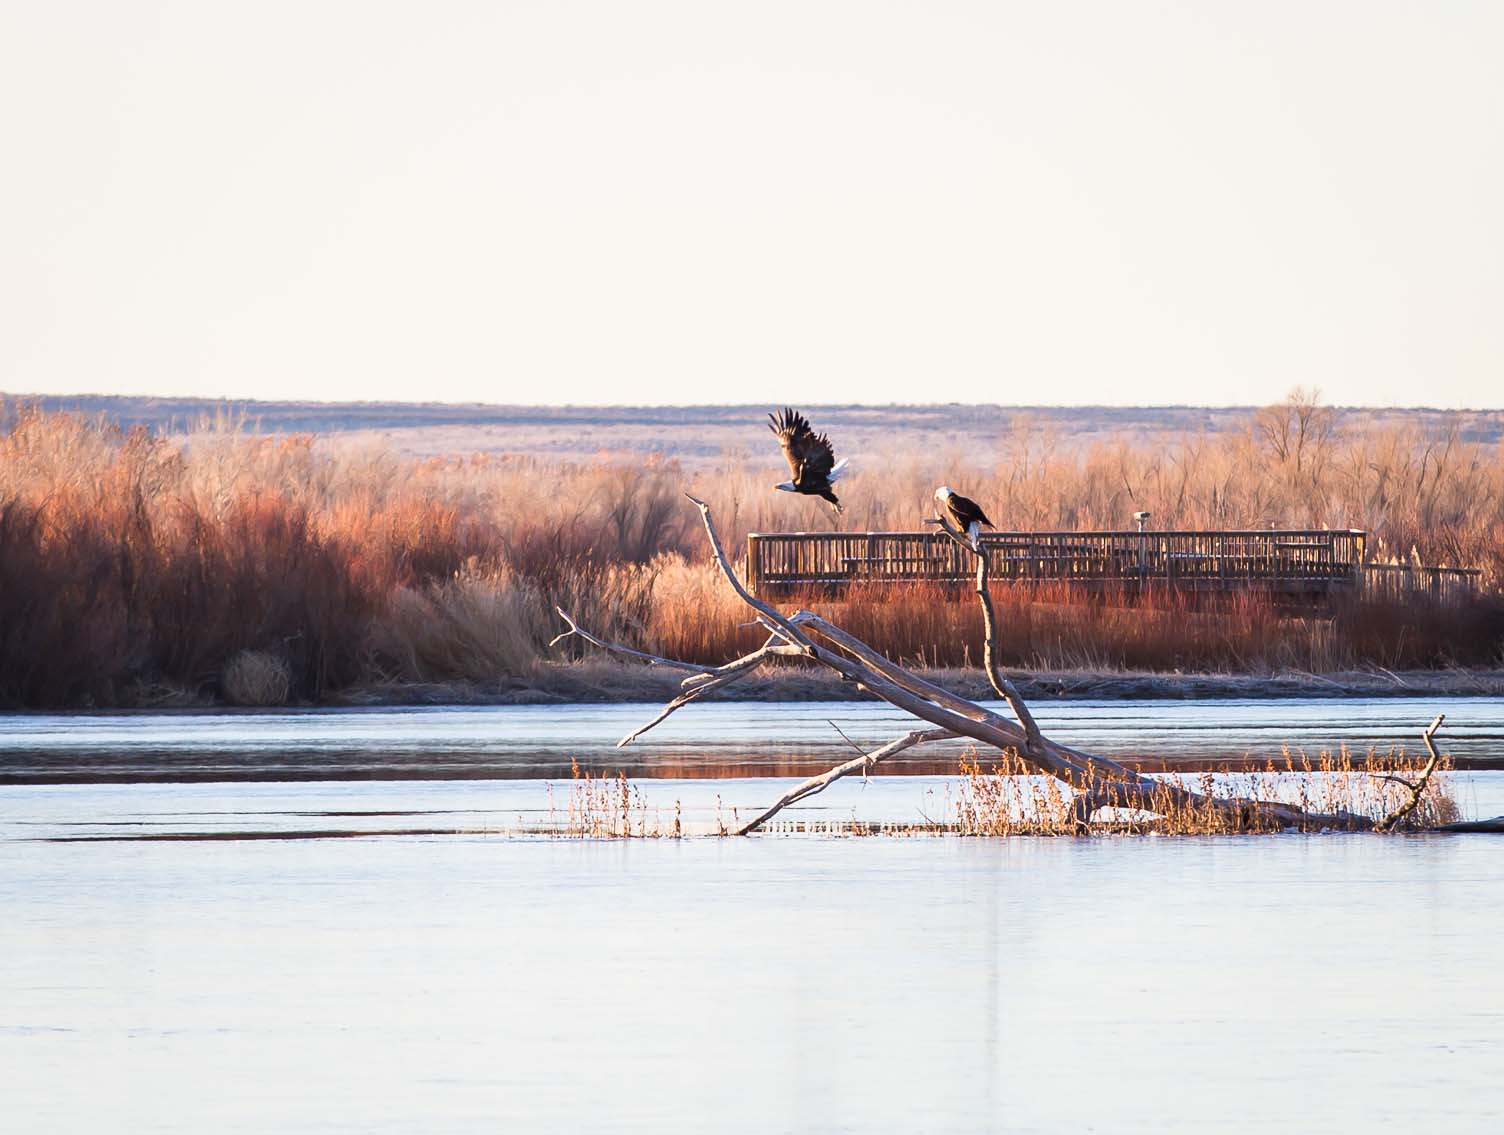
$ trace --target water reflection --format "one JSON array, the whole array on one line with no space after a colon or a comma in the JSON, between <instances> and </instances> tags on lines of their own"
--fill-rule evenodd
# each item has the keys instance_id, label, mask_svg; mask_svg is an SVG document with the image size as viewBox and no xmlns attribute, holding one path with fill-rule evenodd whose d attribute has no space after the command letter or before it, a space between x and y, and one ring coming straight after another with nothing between
<instances>
[{"instance_id":1,"label":"water reflection","mask_svg":"<svg viewBox=\"0 0 1504 1135\"><path fill-rule=\"evenodd\" d=\"M103 839L119 845L141 838L296 839L358 835L498 840L566 827L571 783L515 780L477 781L436 780L0 786L0 842ZM868 779L848 778L786 811L780 818L808 825L919 825L955 820L956 777L889 777ZM678 816L687 834L710 834L766 807L791 785L787 779L739 778L731 780L665 780L640 783L641 810L633 813L651 828L666 833ZM1504 771L1483 770L1454 773L1449 784L1465 818L1504 815Z\"/></svg>"},{"instance_id":2,"label":"water reflection","mask_svg":"<svg viewBox=\"0 0 1504 1135\"><path fill-rule=\"evenodd\" d=\"M646 779L647 807L700 824L775 800L789 781L847 751L826 720L871 745L908 727L886 706L695 706L639 750L609 746L650 711L640 706L239 715L0 718L0 872L0 1097L17 1130L490 1132L496 1130L1247 1131L1267 1129L1273 1112L1300 1131L1487 1129L1504 1108L1504 987L1494 956L1504 923L1498 837L1267 836L1262 838L585 840L511 839L561 809L572 757ZM1058 704L1039 715L1057 737L1106 752L1193 761L1302 745L1411 743L1432 714L1448 712L1447 746L1464 759L1495 760L1504 720L1499 702L1441 698L1424 702ZM796 809L807 818L909 822L942 812L949 760L917 756L890 776L846 779ZM1504 814L1504 772L1464 771L1455 782L1467 815Z\"/></svg>"},{"instance_id":3,"label":"water reflection","mask_svg":"<svg viewBox=\"0 0 1504 1135\"><path fill-rule=\"evenodd\" d=\"M784 704L715 703L687 708L625 750L614 742L651 716L655 708L639 705L453 708L222 714L18 715L0 718L0 783L370 779L567 779L574 759L593 771L624 771L634 778L804 777L822 770L850 749L835 727L871 748L907 731L912 721L884 704L843 702ZM1345 743L1357 750L1418 745L1420 729L1439 711L1448 715L1444 744L1460 763L1504 768L1504 701L1497 699L1433 699L1171 702L1044 702L1036 711L1042 727L1060 740L1149 768L1224 767L1246 758L1257 763L1279 756L1285 745L1316 751ZM953 772L962 745L956 743L911 750L878 771L880 775L943 775Z\"/></svg>"}]
</instances>

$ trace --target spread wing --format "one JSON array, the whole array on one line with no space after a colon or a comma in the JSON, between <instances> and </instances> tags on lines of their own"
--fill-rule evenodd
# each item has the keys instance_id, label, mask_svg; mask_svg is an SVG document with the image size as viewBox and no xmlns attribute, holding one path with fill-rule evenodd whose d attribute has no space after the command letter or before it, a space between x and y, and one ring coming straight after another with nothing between
<instances>
[{"instance_id":1,"label":"spread wing","mask_svg":"<svg viewBox=\"0 0 1504 1135\"><path fill-rule=\"evenodd\" d=\"M800 485L811 484L815 485L826 484L834 465L834 454L827 435L815 434L804 415L785 407L778 415L770 414L771 428L778 438L785 458L789 465L794 483Z\"/></svg>"}]
</instances>

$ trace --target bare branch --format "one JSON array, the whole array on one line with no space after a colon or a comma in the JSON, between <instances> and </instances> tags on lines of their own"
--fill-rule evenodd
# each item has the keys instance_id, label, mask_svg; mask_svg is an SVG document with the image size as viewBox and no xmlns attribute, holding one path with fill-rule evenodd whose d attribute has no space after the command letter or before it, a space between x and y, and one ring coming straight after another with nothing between
<instances>
[{"instance_id":1,"label":"bare branch","mask_svg":"<svg viewBox=\"0 0 1504 1135\"><path fill-rule=\"evenodd\" d=\"M1380 832L1390 832L1417 808L1432 776L1441 763L1442 758L1434 743L1434 736L1444 721L1446 716L1440 713L1423 732L1422 737L1430 755L1429 759L1414 783L1386 775L1385 779L1398 780L1408 789L1409 797L1388 815L1374 825L1374 830Z\"/></svg>"},{"instance_id":2,"label":"bare branch","mask_svg":"<svg viewBox=\"0 0 1504 1135\"><path fill-rule=\"evenodd\" d=\"M970 720L993 731L988 736L972 735L981 743L1015 750L1040 773L1063 778L1079 791L1093 783L1124 781L1150 786L1156 783L1110 760L1041 738L1033 753L1029 752L1029 736L1023 728L989 710L934 685L898 666L852 635L812 612L800 611L791 620L835 644L904 692ZM874 693L900 708L913 709L874 689Z\"/></svg>"},{"instance_id":3,"label":"bare branch","mask_svg":"<svg viewBox=\"0 0 1504 1135\"><path fill-rule=\"evenodd\" d=\"M705 682L753 668L770 657L782 655L800 657L804 654L803 650L797 647L780 644L781 640L774 636L770 636L769 640L758 650L709 671L693 674L681 682L681 688L687 689Z\"/></svg>"},{"instance_id":4,"label":"bare branch","mask_svg":"<svg viewBox=\"0 0 1504 1135\"><path fill-rule=\"evenodd\" d=\"M799 643L790 632L764 616L760 615L755 620L756 624L769 631L772 636L797 647ZM804 654L804 649L798 646L799 652ZM790 622L797 621L791 619Z\"/></svg>"},{"instance_id":5,"label":"bare branch","mask_svg":"<svg viewBox=\"0 0 1504 1135\"><path fill-rule=\"evenodd\" d=\"M1009 722L988 710L920 678L892 662L853 635L813 612L801 610L789 620L796 625L811 629L896 685L918 697L982 723L1005 729L1015 728Z\"/></svg>"},{"instance_id":6,"label":"bare branch","mask_svg":"<svg viewBox=\"0 0 1504 1135\"><path fill-rule=\"evenodd\" d=\"M935 518L947 538L976 558L977 568L975 589L983 615L984 627L984 669L995 692L1009 705L1025 732L1025 751L1032 753L1042 745L1042 738L1036 722L1016 687L1001 671L998 660L1001 652L999 625L990 591L990 557L978 547L974 545L943 516Z\"/></svg>"},{"instance_id":7,"label":"bare branch","mask_svg":"<svg viewBox=\"0 0 1504 1135\"><path fill-rule=\"evenodd\" d=\"M682 692L674 698L650 721L619 740L616 747L624 747L659 724L674 712L707 693L725 686L749 673L769 657L781 654L803 655L803 651L798 648L784 645L766 645L757 650L709 673L695 675L681 684Z\"/></svg>"},{"instance_id":8,"label":"bare branch","mask_svg":"<svg viewBox=\"0 0 1504 1135\"><path fill-rule=\"evenodd\" d=\"M570 628L556 637L548 644L551 648L569 637L579 637L593 645L607 651L638 659L648 664L698 673L714 675L718 668L695 664L653 655L618 644L607 642L582 629L572 617L557 605L554 609Z\"/></svg>"},{"instance_id":9,"label":"bare branch","mask_svg":"<svg viewBox=\"0 0 1504 1135\"><path fill-rule=\"evenodd\" d=\"M678 709L696 700L705 693L727 684L743 671L729 678L715 679L688 690L678 695L665 705L655 717L618 741L616 747L625 747L659 724Z\"/></svg>"},{"instance_id":10,"label":"bare branch","mask_svg":"<svg viewBox=\"0 0 1504 1135\"><path fill-rule=\"evenodd\" d=\"M849 746L858 752L866 755L865 751L836 724L833 720L827 719L827 723L834 729Z\"/></svg>"},{"instance_id":11,"label":"bare branch","mask_svg":"<svg viewBox=\"0 0 1504 1135\"><path fill-rule=\"evenodd\" d=\"M741 599L765 618L775 627L785 632L790 641L807 648L807 654L815 650L814 644L784 616L774 608L752 595L738 578L725 552L711 519L710 506L688 493L684 495L700 510L704 526L713 552L726 578Z\"/></svg>"},{"instance_id":12,"label":"bare branch","mask_svg":"<svg viewBox=\"0 0 1504 1135\"><path fill-rule=\"evenodd\" d=\"M761 814L734 830L733 834L742 835L749 834L787 806L820 792L837 780L856 772L868 770L884 759L915 745L927 742L953 738L957 735L945 729L915 730L870 753L865 753L832 769L825 773L809 779L792 789Z\"/></svg>"}]
</instances>

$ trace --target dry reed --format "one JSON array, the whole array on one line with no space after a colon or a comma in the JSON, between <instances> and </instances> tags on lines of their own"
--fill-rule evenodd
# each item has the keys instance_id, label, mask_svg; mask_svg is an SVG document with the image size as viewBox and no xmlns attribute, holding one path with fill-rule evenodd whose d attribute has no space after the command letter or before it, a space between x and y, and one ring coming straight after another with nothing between
<instances>
[{"instance_id":1,"label":"dry reed","mask_svg":"<svg viewBox=\"0 0 1504 1135\"><path fill-rule=\"evenodd\" d=\"M316 700L353 685L386 681L536 682L556 603L606 638L695 661L719 663L758 644L745 612L705 558L702 538L679 494L686 485L707 497L732 548L750 531L830 527L835 520L817 504L773 492L777 454L729 455L719 467L688 473L671 463L578 463L483 457L407 461L377 449L332 451L309 437L256 437L231 420L208 424L186 439L0 404L0 704L37 707L128 704L157 697L192 700L214 695L232 658L251 650L285 661L291 700ZM1298 618L1250 595L1204 610L1161 596L1130 609L1059 590L997 590L1007 665L1044 668L1279 671L1498 665L1504 640L1504 609L1494 597L1504 576L1504 454L1443 434L1346 425L1306 397L1255 414L1241 433L1111 442L1069 450L1021 422L989 467L958 453L870 455L843 493L846 528L914 529L933 511L929 493L943 479L983 498L998 523L1014 528L1120 527L1130 511L1147 507L1163 527L1303 525L1361 526L1385 556L1484 567L1489 594L1469 608L1353 600ZM910 587L805 599L887 653L919 665L973 666L979 633L975 604L963 591Z\"/></svg>"},{"instance_id":2,"label":"dry reed","mask_svg":"<svg viewBox=\"0 0 1504 1135\"><path fill-rule=\"evenodd\" d=\"M1400 749L1368 752L1359 758L1345 747L1316 756L1288 751L1258 767L1219 772L1160 774L1161 782L1199 792L1208 803L1188 803L1167 791L1151 811L1101 809L1084 832L1072 812L1073 790L1055 778L1031 773L1014 752L1003 753L985 767L974 748L960 756L959 776L944 788L944 816L919 823L785 816L761 830L772 835L899 836L952 834L993 837L1123 834L1188 835L1246 834L1259 829L1211 801L1263 801L1289 804L1315 814L1347 813L1377 823L1406 801L1427 760ZM563 815L555 810L551 785L548 822L540 834L599 839L683 837L686 833L681 803L676 800L671 822L649 807L640 789L620 771L615 775L593 773L575 761ZM1422 791L1417 806L1395 830L1420 831L1456 821L1460 814L1450 786L1450 763L1445 757ZM727 836L730 831L717 796L715 823L701 827L700 834Z\"/></svg>"},{"instance_id":3,"label":"dry reed","mask_svg":"<svg viewBox=\"0 0 1504 1135\"><path fill-rule=\"evenodd\" d=\"M1285 750L1282 758L1249 770L1159 775L1164 783L1191 789L1210 801L1257 800L1290 804L1316 814L1348 813L1375 822L1391 814L1409 795L1408 783L1417 780L1427 760L1396 749L1383 754L1372 749L1359 760L1344 746L1336 752L1324 751L1314 758ZM1052 778L1030 774L1014 753L984 768L974 750L963 756L954 796L948 800L956 831L964 835L1076 835L1076 823L1071 811L1072 790ZM1190 804L1167 792L1151 813L1106 809L1093 818L1095 830L1183 835L1220 834L1243 830L1229 811L1211 804ZM1456 820L1459 814L1447 776L1450 763L1443 761L1439 773L1429 780L1414 811L1406 817L1399 830L1425 829Z\"/></svg>"},{"instance_id":4,"label":"dry reed","mask_svg":"<svg viewBox=\"0 0 1504 1135\"><path fill-rule=\"evenodd\" d=\"M643 838L665 834L660 823L649 824L646 805L639 789L620 771L615 777L593 774L576 761L572 761L572 782L568 799L566 819L563 825L554 828L557 833L584 838ZM680 818L676 811L673 834L681 833Z\"/></svg>"}]
</instances>

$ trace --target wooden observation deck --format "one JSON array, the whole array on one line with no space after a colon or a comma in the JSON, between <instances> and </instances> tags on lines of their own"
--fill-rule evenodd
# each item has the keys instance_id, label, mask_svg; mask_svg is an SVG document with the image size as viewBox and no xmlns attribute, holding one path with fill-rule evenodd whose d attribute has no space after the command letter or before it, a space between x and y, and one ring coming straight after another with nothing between
<instances>
[{"instance_id":1,"label":"wooden observation deck","mask_svg":"<svg viewBox=\"0 0 1504 1135\"><path fill-rule=\"evenodd\" d=\"M1369 588L1392 598L1420 592L1440 601L1457 601L1477 592L1478 570L1365 564L1366 533L1358 530L1232 530L1222 531L992 532L980 537L995 584L1070 584L1089 591L1128 595L1153 589L1195 593L1261 592L1287 601L1314 601L1336 592ZM752 533L747 538L747 579L756 595L772 597L802 592L836 593L864 585L918 583L964 584L974 578L974 561L940 532Z\"/></svg>"}]
</instances>

